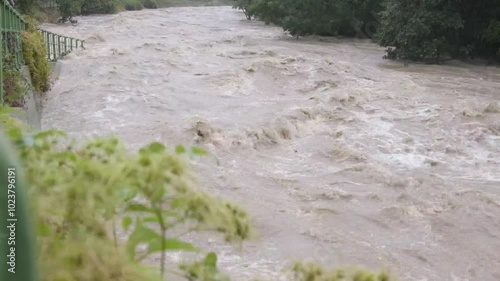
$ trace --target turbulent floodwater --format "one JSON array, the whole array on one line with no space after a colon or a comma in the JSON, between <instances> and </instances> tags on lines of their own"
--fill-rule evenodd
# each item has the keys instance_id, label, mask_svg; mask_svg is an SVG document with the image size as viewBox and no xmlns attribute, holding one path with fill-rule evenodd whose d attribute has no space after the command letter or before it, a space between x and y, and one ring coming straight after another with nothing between
<instances>
[{"instance_id":1,"label":"turbulent floodwater","mask_svg":"<svg viewBox=\"0 0 500 281\"><path fill-rule=\"evenodd\" d=\"M47 99L42 127L60 129L80 138L113 135L123 138L132 150L152 141L160 141L171 147L177 144L194 145L206 148L220 160L220 165L207 158L194 164L201 177L201 188L239 204L250 213L258 237L239 249L199 237L188 238L220 253L221 266L237 280L249 280L252 275L274 280L283 279L280 270L292 260L306 259L330 266L361 265L371 268L385 267L404 280L471 280L492 281L500 279L500 72L498 68L455 63L445 66L412 65L408 67L382 59L384 50L367 41L314 38L296 40L285 35L280 28L244 20L243 14L226 6L153 10L78 18L78 26L46 25L47 29L86 40L87 50L74 52L61 61L62 70Z\"/></svg>"}]
</instances>

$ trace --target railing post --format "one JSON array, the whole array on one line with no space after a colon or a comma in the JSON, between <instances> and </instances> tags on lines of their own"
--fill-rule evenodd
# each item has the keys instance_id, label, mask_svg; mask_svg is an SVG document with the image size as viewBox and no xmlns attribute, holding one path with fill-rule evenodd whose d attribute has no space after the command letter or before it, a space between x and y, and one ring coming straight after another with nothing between
<instances>
[{"instance_id":1,"label":"railing post","mask_svg":"<svg viewBox=\"0 0 500 281\"><path fill-rule=\"evenodd\" d=\"M51 33L52 37L52 41L53 55L53 61L56 61L57 59L56 54L56 50L55 45L56 47L55 38L55 34Z\"/></svg>"},{"instance_id":2,"label":"railing post","mask_svg":"<svg viewBox=\"0 0 500 281\"><path fill-rule=\"evenodd\" d=\"M41 32L43 33L46 40L47 52L48 59L50 62L50 48L49 37L48 32L44 31Z\"/></svg>"},{"instance_id":3,"label":"railing post","mask_svg":"<svg viewBox=\"0 0 500 281\"><path fill-rule=\"evenodd\" d=\"M57 38L58 44L58 59L61 55L61 43L60 38L61 38L58 34Z\"/></svg>"}]
</instances>

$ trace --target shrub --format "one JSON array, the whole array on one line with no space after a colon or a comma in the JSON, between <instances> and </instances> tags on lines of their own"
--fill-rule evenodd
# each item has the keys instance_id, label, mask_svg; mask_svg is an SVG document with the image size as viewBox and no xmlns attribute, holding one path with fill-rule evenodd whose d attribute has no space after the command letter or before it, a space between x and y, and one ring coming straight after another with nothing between
<instances>
[{"instance_id":1,"label":"shrub","mask_svg":"<svg viewBox=\"0 0 500 281\"><path fill-rule=\"evenodd\" d=\"M15 65L15 56L5 53L3 57L3 95L4 103L10 106L15 107L22 107L24 104L24 100L27 90L27 85L25 79Z\"/></svg>"},{"instance_id":2,"label":"shrub","mask_svg":"<svg viewBox=\"0 0 500 281\"><path fill-rule=\"evenodd\" d=\"M38 258L42 281L64 280L69 281L85 280L112 281L161 280L158 272L150 274L138 263L150 254L161 253L164 262L166 251L199 251L195 246L174 238L176 232L187 226L193 230L211 230L224 236L227 241L239 241L249 238L248 218L245 213L237 207L208 195L193 186L194 177L185 157L204 154L202 150L196 149L188 150L180 146L171 152L157 142L143 148L137 153L130 155L118 139L99 139L86 143L76 143L65 137L63 133L55 131L28 133L20 126L7 124L9 138L15 145L27 178L29 197L37 200L30 200L36 224L38 247ZM116 233L118 219L122 220L122 228L131 234L123 247L117 240ZM213 266L213 254L209 254L207 266ZM147 244L146 251L138 252L137 246ZM189 272L205 269L182 266L182 270L190 268Z\"/></svg>"},{"instance_id":3,"label":"shrub","mask_svg":"<svg viewBox=\"0 0 500 281\"><path fill-rule=\"evenodd\" d=\"M376 15L381 9L381 0L334 0L330 1L318 0L299 1L293 0L235 0L234 8L242 9L247 19L256 18L266 22L266 24L273 23L282 26L284 30L295 36L303 36L313 34L329 36L344 35L352 36L357 35L362 31L365 31L367 24L376 22Z\"/></svg>"},{"instance_id":4,"label":"shrub","mask_svg":"<svg viewBox=\"0 0 500 281\"><path fill-rule=\"evenodd\" d=\"M116 0L80 0L82 1L81 6L81 15L100 14L113 14L117 12L117 6L119 2Z\"/></svg>"},{"instance_id":5,"label":"shrub","mask_svg":"<svg viewBox=\"0 0 500 281\"><path fill-rule=\"evenodd\" d=\"M488 48L490 49L489 53L493 56L496 56L496 59L500 61L500 21L496 20L491 20L490 23L485 31L483 35L483 39L486 43Z\"/></svg>"},{"instance_id":6,"label":"shrub","mask_svg":"<svg viewBox=\"0 0 500 281\"><path fill-rule=\"evenodd\" d=\"M143 3L144 8L150 9L154 9L158 8L158 6L155 0L144 0Z\"/></svg>"},{"instance_id":7,"label":"shrub","mask_svg":"<svg viewBox=\"0 0 500 281\"><path fill-rule=\"evenodd\" d=\"M21 160L17 173L26 175L27 191L36 229L38 264L41 281L63 280L68 281L86 280L105 281L161 281L161 274L139 265L140 261L152 253L161 252L161 272L164 272L165 251L199 251L195 246L180 240L179 231L212 231L222 234L228 242L246 240L251 234L246 213L234 205L227 203L193 187L194 176L186 161L188 156L205 155L204 151L197 148L187 149L179 145L172 152L159 143L151 143L131 155L117 138L99 139L84 143L78 143L67 138L62 132L50 131L31 133L16 120L8 116L10 111L0 107L0 122L4 123L8 137L15 146L17 154ZM384 272L376 274L361 270L344 270L328 271L316 265L297 263L292 269L295 281L386 281L393 280ZM188 264L181 264L175 273L190 281L230 281L228 277L218 271L216 253L209 252L201 261ZM121 228L132 231L124 247L118 242L116 237L117 219L121 219ZM147 248L139 254L136 249L141 244ZM7 149L0 143L0 150ZM3 136L0 130L0 141Z\"/></svg>"},{"instance_id":8,"label":"shrub","mask_svg":"<svg viewBox=\"0 0 500 281\"><path fill-rule=\"evenodd\" d=\"M80 14L81 2L84 0L56 0L57 5L61 18L60 22L65 22L69 20L74 16Z\"/></svg>"},{"instance_id":9,"label":"shrub","mask_svg":"<svg viewBox=\"0 0 500 281\"><path fill-rule=\"evenodd\" d=\"M449 54L456 51L452 49L458 39L459 29L464 27L458 11L449 1L426 1L412 0L403 2L394 0L391 0L386 3L386 9L382 13L382 25L378 35L379 43L383 46L394 47L388 49L388 58L398 58L422 61L439 62L443 54Z\"/></svg>"},{"instance_id":10,"label":"shrub","mask_svg":"<svg viewBox=\"0 0 500 281\"><path fill-rule=\"evenodd\" d=\"M51 68L47 58L47 53L44 38L36 29L37 23L32 19L26 16L27 26L27 30L22 33L23 53L24 60L29 69L33 86L35 90L41 93L45 92L50 89L50 78Z\"/></svg>"},{"instance_id":11,"label":"shrub","mask_svg":"<svg viewBox=\"0 0 500 281\"><path fill-rule=\"evenodd\" d=\"M500 6L493 0L476 1L468 0L461 1L447 0L411 0L407 1L389 0L385 2L385 10L381 13L382 25L377 36L379 43L383 46L389 47L387 51L387 57L432 62L440 62L444 56L453 58L462 57L474 57L474 55L493 55L500 46L500 41L495 41L495 35L489 36L495 33L495 20L500 12Z\"/></svg>"},{"instance_id":12,"label":"shrub","mask_svg":"<svg viewBox=\"0 0 500 281\"><path fill-rule=\"evenodd\" d=\"M374 273L360 269L350 268L352 269L340 269L333 271L329 271L315 264L309 263L297 263L293 266L292 271L294 275L293 281L386 281L395 280L387 272L383 271L379 273Z\"/></svg>"},{"instance_id":13,"label":"shrub","mask_svg":"<svg viewBox=\"0 0 500 281\"><path fill-rule=\"evenodd\" d=\"M248 20L251 20L253 16L252 9L252 5L253 5L259 0L232 0L236 2L235 4L234 2L233 8L237 9L242 10Z\"/></svg>"},{"instance_id":14,"label":"shrub","mask_svg":"<svg viewBox=\"0 0 500 281\"><path fill-rule=\"evenodd\" d=\"M136 10L142 10L143 8L143 6L140 0L124 0L123 2L125 10L131 11Z\"/></svg>"}]
</instances>

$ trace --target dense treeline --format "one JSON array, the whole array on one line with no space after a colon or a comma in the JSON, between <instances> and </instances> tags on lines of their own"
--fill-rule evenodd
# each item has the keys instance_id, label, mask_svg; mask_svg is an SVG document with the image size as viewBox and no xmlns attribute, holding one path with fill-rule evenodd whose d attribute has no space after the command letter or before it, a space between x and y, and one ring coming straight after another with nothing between
<instances>
[{"instance_id":1,"label":"dense treeline","mask_svg":"<svg viewBox=\"0 0 500 281\"><path fill-rule=\"evenodd\" d=\"M439 62L448 58L473 58L477 56L500 60L500 4L497 0L342 0L235 0L234 8L242 9L248 19L257 19L281 26L293 36L319 35L326 36L353 36L373 39L383 46L388 48L386 57L429 62Z\"/></svg>"},{"instance_id":2,"label":"dense treeline","mask_svg":"<svg viewBox=\"0 0 500 281\"><path fill-rule=\"evenodd\" d=\"M140 10L144 8L157 8L156 0L56 0L57 5L62 18L60 20L64 22L71 19L71 17L78 15L103 14L110 14L118 12L120 9L131 10Z\"/></svg>"}]
</instances>

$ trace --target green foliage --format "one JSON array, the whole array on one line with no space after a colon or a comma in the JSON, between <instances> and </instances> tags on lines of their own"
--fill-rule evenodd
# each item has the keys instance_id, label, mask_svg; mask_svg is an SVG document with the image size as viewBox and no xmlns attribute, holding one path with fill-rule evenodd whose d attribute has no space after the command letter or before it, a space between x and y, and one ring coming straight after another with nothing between
<instances>
[{"instance_id":1,"label":"green foliage","mask_svg":"<svg viewBox=\"0 0 500 281\"><path fill-rule=\"evenodd\" d=\"M117 7L120 1L116 0L78 0L81 1L81 8L80 10L82 15L101 14L113 14L118 12Z\"/></svg>"},{"instance_id":2,"label":"green foliage","mask_svg":"<svg viewBox=\"0 0 500 281\"><path fill-rule=\"evenodd\" d=\"M252 5L253 5L259 0L233 0L237 3L234 3L233 8L238 9L243 11L245 15L248 20L251 20L253 15L252 10Z\"/></svg>"},{"instance_id":3,"label":"green foliage","mask_svg":"<svg viewBox=\"0 0 500 281\"><path fill-rule=\"evenodd\" d=\"M433 63L438 63L446 58L467 57L472 57L476 55L491 56L500 53L499 19L500 11L500 6L496 0L485 0L481 1L469 0L404 0L329 0L234 0L233 8L242 10L248 20L255 19L261 20L268 24L274 24L282 26L284 30L297 37L311 35L334 36L345 36L367 38L376 38L379 44L388 48L386 58L422 61Z\"/></svg>"},{"instance_id":4,"label":"green foliage","mask_svg":"<svg viewBox=\"0 0 500 281\"><path fill-rule=\"evenodd\" d=\"M215 198L193 187L195 178L187 163L188 158L207 154L204 150L197 148L188 149L178 145L173 153L160 143L152 143L140 149L138 153L128 153L119 140L113 138L93 140L87 143L80 143L66 137L64 133L57 131L30 133L22 124L9 116L13 111L7 108L0 108L0 119L21 160L19 167L25 170L30 205L35 223L37 243L38 265L41 275L40 281L76 281L83 280L106 281L160 281L165 270L165 253L171 251L202 252L197 247L182 240L178 233L205 231L220 233L229 241L241 241L250 237L247 214L237 207ZM374 274L364 271L340 270L329 272L313 264L296 264L292 271L297 281L390 281L387 273ZM179 271L169 271L190 281L229 281L228 277L217 269L217 255L211 251L201 261L179 264ZM161 253L161 272L138 265L140 261L154 253ZM130 235L123 248L117 238L119 224ZM147 246L142 251L138 249L141 244Z\"/></svg>"},{"instance_id":5,"label":"green foliage","mask_svg":"<svg viewBox=\"0 0 500 281\"><path fill-rule=\"evenodd\" d=\"M147 9L154 9L158 8L158 5L156 1L154 0L143 0L142 3L143 7Z\"/></svg>"},{"instance_id":6,"label":"green foliage","mask_svg":"<svg viewBox=\"0 0 500 281\"><path fill-rule=\"evenodd\" d=\"M8 106L17 107L22 107L24 104L24 99L28 89L27 88L28 86L26 81L19 70L16 67L15 60L15 56L4 52L3 59L3 97L4 101Z\"/></svg>"},{"instance_id":7,"label":"green foliage","mask_svg":"<svg viewBox=\"0 0 500 281\"><path fill-rule=\"evenodd\" d=\"M439 62L445 57L471 57L475 54L486 55L495 53L500 46L498 41L494 41L495 35L489 36L490 26L494 30L495 23L491 22L500 14L500 7L492 0L479 1L467 0L463 1L449 0L410 0L406 1L392 0L386 0L385 8L381 15L382 25L377 36L380 44L388 47L387 58L397 58L431 62Z\"/></svg>"},{"instance_id":8,"label":"green foliage","mask_svg":"<svg viewBox=\"0 0 500 281\"><path fill-rule=\"evenodd\" d=\"M58 8L61 15L61 21L64 22L71 19L71 17L78 15L105 14L111 14L116 13L120 10L141 10L145 8L153 9L158 7L156 0L56 0L58 4Z\"/></svg>"},{"instance_id":9,"label":"green foliage","mask_svg":"<svg viewBox=\"0 0 500 281\"><path fill-rule=\"evenodd\" d=\"M32 19L28 17L24 17L27 22L27 29L22 33L23 53L24 60L29 69L33 86L35 90L41 93L46 92L50 87L50 76L51 70L50 65L47 59L47 53L44 38L36 29L37 23Z\"/></svg>"},{"instance_id":10,"label":"green foliage","mask_svg":"<svg viewBox=\"0 0 500 281\"><path fill-rule=\"evenodd\" d=\"M141 0L123 0L123 4L125 9L130 11L137 10L142 10L143 8L143 6Z\"/></svg>"},{"instance_id":11,"label":"green foliage","mask_svg":"<svg viewBox=\"0 0 500 281\"><path fill-rule=\"evenodd\" d=\"M390 46L395 48L389 48L388 53L388 58L401 58L413 60L428 61L434 61L438 62L443 54L450 51L450 47L457 41L459 29L463 27L461 19L456 9L451 5L451 1L425 1L411 0L409 1L387 1L385 12L382 12L382 25L378 34L379 42L382 46Z\"/></svg>"},{"instance_id":12,"label":"green foliage","mask_svg":"<svg viewBox=\"0 0 500 281\"><path fill-rule=\"evenodd\" d=\"M270 1L268 0L264 1L260 0L256 0L248 7L250 15L254 16L263 21L267 24L271 24L281 25L283 24L283 20L287 15L287 10L284 1L280 0L274 0Z\"/></svg>"},{"instance_id":13,"label":"green foliage","mask_svg":"<svg viewBox=\"0 0 500 281\"><path fill-rule=\"evenodd\" d=\"M374 273L363 270L349 269L341 269L333 271L327 271L321 267L317 265L308 263L309 264L296 263L292 269L294 276L294 281L387 281L394 280L387 272L383 271L379 273Z\"/></svg>"},{"instance_id":14,"label":"green foliage","mask_svg":"<svg viewBox=\"0 0 500 281\"><path fill-rule=\"evenodd\" d=\"M486 43L491 46L490 48L492 53L496 50L496 55L498 60L500 60L500 21L498 20L491 20L489 25L487 29L485 31L483 35L483 38Z\"/></svg>"},{"instance_id":15,"label":"green foliage","mask_svg":"<svg viewBox=\"0 0 500 281\"><path fill-rule=\"evenodd\" d=\"M230 281L229 277L223 274L218 270L217 265L217 257L215 253L211 252L201 261L190 264L183 264L179 267L182 271L185 278L190 281Z\"/></svg>"},{"instance_id":16,"label":"green foliage","mask_svg":"<svg viewBox=\"0 0 500 281\"><path fill-rule=\"evenodd\" d=\"M333 1L315 0L235 0L234 8L243 10L248 20L254 17L264 21L268 24L271 23L282 26L285 31L289 31L291 35L297 36L304 36L313 34L329 36L344 35L352 36L357 35L370 23L376 22L375 15L381 8L381 0L337 0Z\"/></svg>"},{"instance_id":17,"label":"green foliage","mask_svg":"<svg viewBox=\"0 0 500 281\"><path fill-rule=\"evenodd\" d=\"M59 12L61 16L61 22L65 22L69 20L74 16L80 14L81 4L82 4L82 0L56 0Z\"/></svg>"},{"instance_id":18,"label":"green foliage","mask_svg":"<svg viewBox=\"0 0 500 281\"><path fill-rule=\"evenodd\" d=\"M212 197L194 187L194 176L186 162L188 156L193 157L204 152L199 149L187 149L179 147L172 153L159 143L153 143L143 148L136 154L129 154L117 139L101 139L82 144L69 139L62 132L54 131L30 133L8 121L7 131L11 140L16 146L27 176L30 198L35 215L38 243L39 263L43 281L100 280L104 281L123 280L159 280L159 273L152 279L145 276L146 272L137 264L150 254L161 253L163 262L167 251L199 251L196 247L173 236L172 232L181 229L185 231L211 231L220 233L229 241L240 241L248 238L250 233L246 214L237 207ZM131 231L125 248L117 247L117 218L122 218L123 229ZM138 245L147 245L145 252L138 252Z\"/></svg>"},{"instance_id":19,"label":"green foliage","mask_svg":"<svg viewBox=\"0 0 500 281\"><path fill-rule=\"evenodd\" d=\"M34 0L19 0L18 2L19 8L22 13L27 14L31 13L32 10L34 5Z\"/></svg>"}]
</instances>

